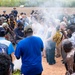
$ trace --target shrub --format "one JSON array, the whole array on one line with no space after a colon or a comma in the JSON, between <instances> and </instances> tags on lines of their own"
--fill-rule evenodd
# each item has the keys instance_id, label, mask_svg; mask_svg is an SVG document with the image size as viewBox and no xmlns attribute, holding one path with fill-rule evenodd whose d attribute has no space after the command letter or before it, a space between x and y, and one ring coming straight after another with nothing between
<instances>
[{"instance_id":1,"label":"shrub","mask_svg":"<svg viewBox=\"0 0 75 75\"><path fill-rule=\"evenodd\" d=\"M48 0L31 0L33 1L29 0L0 0L0 6L11 7L17 6L24 5L27 7L32 7L43 6L45 3L47 7L61 7L59 6L64 7L75 7L75 0L50 0L52 1ZM47 2L47 3L46 4L46 2Z\"/></svg>"}]
</instances>

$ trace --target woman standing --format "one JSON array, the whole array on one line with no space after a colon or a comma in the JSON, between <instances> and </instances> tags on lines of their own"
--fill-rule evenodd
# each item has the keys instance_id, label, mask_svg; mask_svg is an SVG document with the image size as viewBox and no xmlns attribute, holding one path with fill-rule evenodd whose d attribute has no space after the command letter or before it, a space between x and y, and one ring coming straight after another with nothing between
<instances>
[{"instance_id":1,"label":"woman standing","mask_svg":"<svg viewBox=\"0 0 75 75\"><path fill-rule=\"evenodd\" d=\"M53 38L53 34L54 35L56 30L55 29L53 25L51 25L48 29L47 34L45 46L46 52L46 56L47 62L50 64L48 65L52 65L56 63L55 58L55 45L56 45L52 38Z\"/></svg>"}]
</instances>

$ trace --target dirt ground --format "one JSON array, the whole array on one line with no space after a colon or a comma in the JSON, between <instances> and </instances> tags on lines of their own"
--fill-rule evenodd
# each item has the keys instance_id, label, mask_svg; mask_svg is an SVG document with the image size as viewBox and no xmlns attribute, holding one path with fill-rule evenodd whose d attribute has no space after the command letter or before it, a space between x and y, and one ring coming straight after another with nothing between
<instances>
[{"instance_id":1,"label":"dirt ground","mask_svg":"<svg viewBox=\"0 0 75 75\"><path fill-rule=\"evenodd\" d=\"M43 58L43 70L44 68L42 75L65 75L65 73L66 71L64 66L61 62L62 59L60 58L62 57L56 59L56 64L54 65L50 65L46 62L46 58ZM29 17L30 12L33 10L38 10L36 9L40 10L38 9L45 9L43 8L32 7L26 8L27 7L21 8L20 7L16 9L20 12L18 13L22 12L26 12ZM66 11L70 14L74 13L74 10L75 8L63 8L65 9L61 8L62 9L59 8L55 8L51 10L54 11L55 9L59 9L60 12L62 10L62 12L66 12ZM0 7L0 11L1 15L4 9L5 10L8 12L6 13L10 13L13 8L11 6L10 8L6 7ZM52 8L47 8L50 9Z\"/></svg>"},{"instance_id":2,"label":"dirt ground","mask_svg":"<svg viewBox=\"0 0 75 75\"><path fill-rule=\"evenodd\" d=\"M60 58L56 58L56 64L52 65L50 65L46 62L46 58L43 58L43 70L44 68L42 75L65 75L65 73L66 71L64 66L61 62L62 58L61 60L61 56Z\"/></svg>"},{"instance_id":3,"label":"dirt ground","mask_svg":"<svg viewBox=\"0 0 75 75\"><path fill-rule=\"evenodd\" d=\"M75 13L74 9L75 11L75 8L51 8L47 7L49 8L39 7L26 7L20 8L22 7L16 7L19 13L24 12L26 12L28 16L29 16L32 10L41 10L46 9L47 11L47 9L53 12L59 12L56 14L61 13L66 13L71 14ZM6 9L7 13L10 13L13 8L14 7L0 7L0 11L1 15L4 9L5 11Z\"/></svg>"}]
</instances>

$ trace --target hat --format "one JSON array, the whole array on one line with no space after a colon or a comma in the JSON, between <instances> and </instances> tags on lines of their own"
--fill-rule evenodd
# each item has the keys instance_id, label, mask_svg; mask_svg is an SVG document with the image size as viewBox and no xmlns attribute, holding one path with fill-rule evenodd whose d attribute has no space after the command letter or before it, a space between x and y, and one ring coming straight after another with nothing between
<instances>
[{"instance_id":1,"label":"hat","mask_svg":"<svg viewBox=\"0 0 75 75\"><path fill-rule=\"evenodd\" d=\"M8 24L7 23L3 23L2 26L3 27L8 27Z\"/></svg>"},{"instance_id":2,"label":"hat","mask_svg":"<svg viewBox=\"0 0 75 75\"><path fill-rule=\"evenodd\" d=\"M0 34L1 38L3 35L4 37L6 32L5 29L2 27L0 27Z\"/></svg>"},{"instance_id":3,"label":"hat","mask_svg":"<svg viewBox=\"0 0 75 75\"><path fill-rule=\"evenodd\" d=\"M27 25L24 29L24 31L29 32L33 32L32 26L31 25Z\"/></svg>"}]
</instances>

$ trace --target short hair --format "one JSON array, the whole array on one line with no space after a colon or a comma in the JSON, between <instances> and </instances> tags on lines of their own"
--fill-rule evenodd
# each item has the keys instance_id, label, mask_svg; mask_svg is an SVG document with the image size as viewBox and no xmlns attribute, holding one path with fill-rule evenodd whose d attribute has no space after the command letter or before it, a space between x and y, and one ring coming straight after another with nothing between
<instances>
[{"instance_id":1,"label":"short hair","mask_svg":"<svg viewBox=\"0 0 75 75\"><path fill-rule=\"evenodd\" d=\"M23 15L25 13L21 12L20 15Z\"/></svg>"},{"instance_id":2,"label":"short hair","mask_svg":"<svg viewBox=\"0 0 75 75\"><path fill-rule=\"evenodd\" d=\"M71 32L75 32L75 25L70 25L66 28L69 29Z\"/></svg>"},{"instance_id":3,"label":"short hair","mask_svg":"<svg viewBox=\"0 0 75 75\"><path fill-rule=\"evenodd\" d=\"M62 45L65 52L67 53L71 51L73 47L72 42L67 39L64 40Z\"/></svg>"},{"instance_id":4,"label":"short hair","mask_svg":"<svg viewBox=\"0 0 75 75\"><path fill-rule=\"evenodd\" d=\"M24 26L22 22L18 22L18 28L20 26Z\"/></svg>"},{"instance_id":5,"label":"short hair","mask_svg":"<svg viewBox=\"0 0 75 75\"><path fill-rule=\"evenodd\" d=\"M9 75L10 74L10 70L9 72L10 69L10 67L11 61L10 56L8 56L8 55L4 53L0 53L0 75Z\"/></svg>"},{"instance_id":6,"label":"short hair","mask_svg":"<svg viewBox=\"0 0 75 75\"><path fill-rule=\"evenodd\" d=\"M4 37L6 33L5 29L2 27L0 27L0 37Z\"/></svg>"},{"instance_id":7,"label":"short hair","mask_svg":"<svg viewBox=\"0 0 75 75\"><path fill-rule=\"evenodd\" d=\"M15 9L16 9L16 7L12 8Z\"/></svg>"},{"instance_id":8,"label":"short hair","mask_svg":"<svg viewBox=\"0 0 75 75\"><path fill-rule=\"evenodd\" d=\"M12 16L11 14L9 18L14 18L13 14Z\"/></svg>"}]
</instances>

